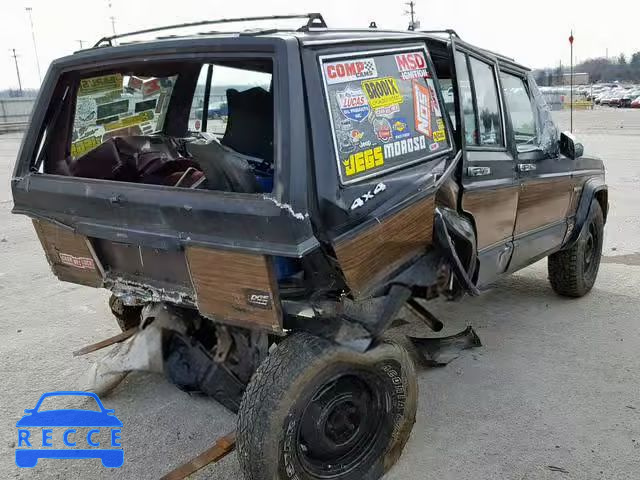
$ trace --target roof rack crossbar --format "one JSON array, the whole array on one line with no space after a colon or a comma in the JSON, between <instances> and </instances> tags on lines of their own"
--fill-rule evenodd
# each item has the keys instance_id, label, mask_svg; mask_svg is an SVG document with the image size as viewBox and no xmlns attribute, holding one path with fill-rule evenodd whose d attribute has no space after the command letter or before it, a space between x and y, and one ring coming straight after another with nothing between
<instances>
[{"instance_id":1,"label":"roof rack crossbar","mask_svg":"<svg viewBox=\"0 0 640 480\"><path fill-rule=\"evenodd\" d=\"M177 24L160 27L151 28L125 33L110 36L106 36L102 38L95 44L93 48L97 48L104 44L113 45L113 40L135 35L150 33L179 28L183 28L207 25L253 21L279 20L288 19L306 18L309 21L299 30L306 30L310 28L327 28L326 23L320 13L307 13L309 14L287 15L263 16L210 20Z\"/></svg>"}]
</instances>

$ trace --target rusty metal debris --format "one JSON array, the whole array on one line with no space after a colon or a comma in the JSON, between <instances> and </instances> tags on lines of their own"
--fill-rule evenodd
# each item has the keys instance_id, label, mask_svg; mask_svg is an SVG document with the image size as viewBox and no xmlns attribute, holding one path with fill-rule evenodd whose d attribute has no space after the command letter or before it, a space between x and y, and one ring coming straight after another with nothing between
<instances>
[{"instance_id":1,"label":"rusty metal debris","mask_svg":"<svg viewBox=\"0 0 640 480\"><path fill-rule=\"evenodd\" d=\"M97 351L112 345L123 342L132 336L138 331L138 327L134 327L127 330L116 335L101 341L84 347L78 350L73 352L73 356L80 356Z\"/></svg>"},{"instance_id":2,"label":"rusty metal debris","mask_svg":"<svg viewBox=\"0 0 640 480\"><path fill-rule=\"evenodd\" d=\"M161 478L161 480L181 480L209 464L220 460L230 453L235 449L236 435L235 431L218 439L213 446L193 459L170 472Z\"/></svg>"}]
</instances>

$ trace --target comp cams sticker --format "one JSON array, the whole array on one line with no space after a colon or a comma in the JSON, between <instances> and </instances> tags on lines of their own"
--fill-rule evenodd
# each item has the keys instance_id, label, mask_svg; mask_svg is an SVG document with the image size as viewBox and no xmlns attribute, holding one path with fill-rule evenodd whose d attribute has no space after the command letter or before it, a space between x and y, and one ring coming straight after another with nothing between
<instances>
[{"instance_id":1,"label":"comp cams sticker","mask_svg":"<svg viewBox=\"0 0 640 480\"><path fill-rule=\"evenodd\" d=\"M327 63L324 66L325 76L327 85L333 84L373 78L378 76L375 62L373 58L363 58L365 59L349 60Z\"/></svg>"}]
</instances>

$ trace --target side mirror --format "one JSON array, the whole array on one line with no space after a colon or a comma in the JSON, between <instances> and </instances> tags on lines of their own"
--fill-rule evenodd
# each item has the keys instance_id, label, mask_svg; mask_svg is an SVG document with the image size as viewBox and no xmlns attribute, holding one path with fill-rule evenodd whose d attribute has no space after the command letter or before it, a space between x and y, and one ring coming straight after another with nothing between
<instances>
[{"instance_id":1,"label":"side mirror","mask_svg":"<svg viewBox=\"0 0 640 480\"><path fill-rule=\"evenodd\" d=\"M562 132L560 138L560 152L564 155L574 160L584 155L584 146L576 140L572 134L568 132Z\"/></svg>"}]
</instances>

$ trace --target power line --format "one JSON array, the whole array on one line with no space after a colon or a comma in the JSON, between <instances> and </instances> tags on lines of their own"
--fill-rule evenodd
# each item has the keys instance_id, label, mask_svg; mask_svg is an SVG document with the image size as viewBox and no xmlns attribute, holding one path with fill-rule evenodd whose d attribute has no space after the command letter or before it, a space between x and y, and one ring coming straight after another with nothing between
<instances>
[{"instance_id":1,"label":"power line","mask_svg":"<svg viewBox=\"0 0 640 480\"><path fill-rule=\"evenodd\" d=\"M20 75L19 68L17 60L18 54L17 56L15 48L13 48L9 50L13 51L12 52L12 56L14 59L16 70L19 88L20 96L22 96L23 90L22 92L22 87Z\"/></svg>"}]
</instances>

